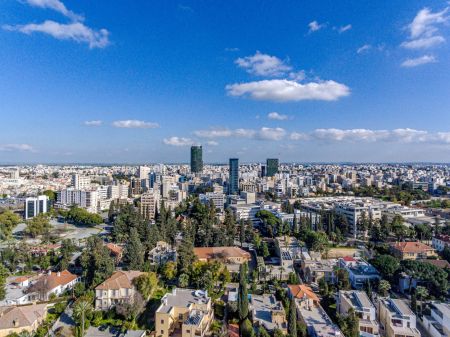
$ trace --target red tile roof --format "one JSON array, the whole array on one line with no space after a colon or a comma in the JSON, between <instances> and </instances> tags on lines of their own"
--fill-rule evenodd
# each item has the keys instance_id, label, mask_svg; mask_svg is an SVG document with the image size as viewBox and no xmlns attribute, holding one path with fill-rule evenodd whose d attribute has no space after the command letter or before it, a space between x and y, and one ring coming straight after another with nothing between
<instances>
[{"instance_id":1,"label":"red tile roof","mask_svg":"<svg viewBox=\"0 0 450 337\"><path fill-rule=\"evenodd\" d=\"M302 299L306 297L313 300L314 301L319 302L319 298L318 297L309 286L303 284L300 284L296 285L288 285L288 286L293 297L300 299Z\"/></svg>"},{"instance_id":2,"label":"red tile roof","mask_svg":"<svg viewBox=\"0 0 450 337\"><path fill-rule=\"evenodd\" d=\"M433 248L427 245L420 242L395 242L397 243L392 243L391 246L392 248L399 251L403 253L421 253L434 250Z\"/></svg>"}]
</instances>

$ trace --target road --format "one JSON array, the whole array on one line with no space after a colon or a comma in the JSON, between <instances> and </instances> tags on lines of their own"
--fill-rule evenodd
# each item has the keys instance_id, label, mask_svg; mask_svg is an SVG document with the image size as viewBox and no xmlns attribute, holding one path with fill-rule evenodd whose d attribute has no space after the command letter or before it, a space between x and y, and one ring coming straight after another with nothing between
<instances>
[{"instance_id":1,"label":"road","mask_svg":"<svg viewBox=\"0 0 450 337\"><path fill-rule=\"evenodd\" d=\"M55 332L62 329L71 329L75 326L75 322L72 317L73 313L72 303L69 303L64 311L53 325L52 329L48 332L50 336L55 336Z\"/></svg>"}]
</instances>

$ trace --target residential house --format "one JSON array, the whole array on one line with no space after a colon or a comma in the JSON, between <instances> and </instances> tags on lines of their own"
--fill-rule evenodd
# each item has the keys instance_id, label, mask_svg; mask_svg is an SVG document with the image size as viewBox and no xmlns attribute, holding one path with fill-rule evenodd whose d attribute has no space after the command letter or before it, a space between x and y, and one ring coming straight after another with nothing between
<instances>
[{"instance_id":1,"label":"residential house","mask_svg":"<svg viewBox=\"0 0 450 337\"><path fill-rule=\"evenodd\" d=\"M5 293L5 298L0 301L0 306L22 305L31 303L39 299L38 293L34 292L29 292L28 289L32 283L31 282L31 276L25 276L13 277L15 276L6 278Z\"/></svg>"},{"instance_id":2,"label":"residential house","mask_svg":"<svg viewBox=\"0 0 450 337\"><path fill-rule=\"evenodd\" d=\"M450 235L438 235L432 238L432 245L435 250L439 252L441 252L445 249L443 248L450 246Z\"/></svg>"},{"instance_id":3,"label":"residential house","mask_svg":"<svg viewBox=\"0 0 450 337\"><path fill-rule=\"evenodd\" d=\"M176 261L176 249L174 248L169 244L163 241L159 241L156 243L156 247L149 251L148 258L151 265L163 265L168 262L171 261Z\"/></svg>"},{"instance_id":4,"label":"residential house","mask_svg":"<svg viewBox=\"0 0 450 337\"><path fill-rule=\"evenodd\" d=\"M339 259L339 267L346 269L349 275L349 279L351 284L354 289L362 289L369 282L380 280L380 276L378 272L373 266L363 259L356 257L347 256Z\"/></svg>"},{"instance_id":5,"label":"residential house","mask_svg":"<svg viewBox=\"0 0 450 337\"><path fill-rule=\"evenodd\" d=\"M339 328L330 318L320 304L320 301L318 297L309 286L303 285L288 285L288 293L291 298L294 297L297 309L298 317L300 320L304 322L307 327L308 336L317 337L341 336L342 334Z\"/></svg>"},{"instance_id":6,"label":"residential house","mask_svg":"<svg viewBox=\"0 0 450 337\"><path fill-rule=\"evenodd\" d=\"M238 247L194 247L194 253L199 261L209 262L214 261L218 261L224 263L227 267L230 272L238 272L240 265L251 260L251 254Z\"/></svg>"},{"instance_id":7,"label":"residential house","mask_svg":"<svg viewBox=\"0 0 450 337\"><path fill-rule=\"evenodd\" d=\"M0 337L4 337L14 333L18 334L25 331L32 335L44 320L47 314L47 304L32 304L34 305L16 306L0 307Z\"/></svg>"},{"instance_id":8,"label":"residential house","mask_svg":"<svg viewBox=\"0 0 450 337\"><path fill-rule=\"evenodd\" d=\"M66 270L60 272L54 272L50 271L46 274L39 277L35 283L29 287L28 292L31 293L37 292L40 300L45 301L49 300L52 295L57 296L61 295L66 291L72 289L75 285L80 279L77 275L73 274Z\"/></svg>"},{"instance_id":9,"label":"residential house","mask_svg":"<svg viewBox=\"0 0 450 337\"><path fill-rule=\"evenodd\" d=\"M112 243L108 243L104 246L110 251L110 255L114 258L116 264L119 264L122 259L123 255L124 248L116 244Z\"/></svg>"},{"instance_id":10,"label":"residential house","mask_svg":"<svg viewBox=\"0 0 450 337\"><path fill-rule=\"evenodd\" d=\"M328 283L335 283L335 266L338 264L336 259L319 260L315 260L311 259L307 260L306 259L301 261L301 266L305 282L310 283L318 283L320 279L324 278Z\"/></svg>"},{"instance_id":11,"label":"residential house","mask_svg":"<svg viewBox=\"0 0 450 337\"><path fill-rule=\"evenodd\" d=\"M113 275L95 288L95 310L108 310L116 305L116 304L126 302L133 301L136 290L133 284L133 280L137 277L143 274L143 272L137 271L116 271Z\"/></svg>"},{"instance_id":12,"label":"residential house","mask_svg":"<svg viewBox=\"0 0 450 337\"><path fill-rule=\"evenodd\" d=\"M380 333L387 337L420 337L421 335L419 331L416 327L416 316L407 305L404 301L400 299L383 298L378 300L378 319L380 323Z\"/></svg>"},{"instance_id":13,"label":"residential house","mask_svg":"<svg viewBox=\"0 0 450 337\"><path fill-rule=\"evenodd\" d=\"M431 337L446 337L450 336L450 304L446 303L432 302L430 308L430 315L423 315L423 325Z\"/></svg>"},{"instance_id":14,"label":"residential house","mask_svg":"<svg viewBox=\"0 0 450 337\"><path fill-rule=\"evenodd\" d=\"M359 327L360 335L366 337L372 337L379 336L379 325L376 319L376 311L374 306L364 291L354 291L356 290L344 291L340 290L338 295L337 302L337 312L341 315L347 315L350 309L353 309L356 314L359 318Z\"/></svg>"},{"instance_id":15,"label":"residential house","mask_svg":"<svg viewBox=\"0 0 450 337\"><path fill-rule=\"evenodd\" d=\"M393 255L402 260L411 260L426 259L430 257L436 257L437 255L433 248L423 243L419 242L398 242L390 244L390 250Z\"/></svg>"},{"instance_id":16,"label":"residential house","mask_svg":"<svg viewBox=\"0 0 450 337\"><path fill-rule=\"evenodd\" d=\"M272 331L275 329L279 329L285 334L287 334L287 325L286 314L283 306L280 300L278 302L273 294L268 294L258 295L252 294L249 304L249 309L251 310L253 323L264 327L268 331Z\"/></svg>"},{"instance_id":17,"label":"residential house","mask_svg":"<svg viewBox=\"0 0 450 337\"><path fill-rule=\"evenodd\" d=\"M167 293L161 300L161 304L155 313L155 325L156 337L167 337L171 336L192 337L202 337L209 333L209 329L210 325L213 320L213 312L212 301L206 291L198 290L174 288L171 293Z\"/></svg>"}]
</instances>

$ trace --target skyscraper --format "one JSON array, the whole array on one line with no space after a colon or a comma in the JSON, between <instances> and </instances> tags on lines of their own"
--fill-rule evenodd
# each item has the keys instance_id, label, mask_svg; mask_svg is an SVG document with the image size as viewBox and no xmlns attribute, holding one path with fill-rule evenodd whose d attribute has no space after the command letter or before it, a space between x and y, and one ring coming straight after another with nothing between
<instances>
[{"instance_id":1,"label":"skyscraper","mask_svg":"<svg viewBox=\"0 0 450 337\"><path fill-rule=\"evenodd\" d=\"M268 158L266 162L266 175L269 177L273 177L278 171L279 160L274 158Z\"/></svg>"},{"instance_id":2,"label":"skyscraper","mask_svg":"<svg viewBox=\"0 0 450 337\"><path fill-rule=\"evenodd\" d=\"M190 165L191 169L191 173L198 173L202 172L203 167L202 152L202 146L198 146L195 145L191 146L191 160Z\"/></svg>"},{"instance_id":3,"label":"skyscraper","mask_svg":"<svg viewBox=\"0 0 450 337\"><path fill-rule=\"evenodd\" d=\"M239 159L237 158L230 158L229 161L229 173L228 190L228 194L238 194L239 190Z\"/></svg>"}]
</instances>

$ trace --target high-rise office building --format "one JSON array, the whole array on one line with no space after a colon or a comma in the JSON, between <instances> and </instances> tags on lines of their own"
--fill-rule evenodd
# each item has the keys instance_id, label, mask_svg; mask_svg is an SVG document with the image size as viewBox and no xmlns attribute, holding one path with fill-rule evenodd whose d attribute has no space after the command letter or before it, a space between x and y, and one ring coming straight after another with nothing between
<instances>
[{"instance_id":1,"label":"high-rise office building","mask_svg":"<svg viewBox=\"0 0 450 337\"><path fill-rule=\"evenodd\" d=\"M41 213L47 213L48 209L48 204L49 198L45 195L41 195L35 198L26 198L25 201L25 219L29 219L34 217Z\"/></svg>"},{"instance_id":2,"label":"high-rise office building","mask_svg":"<svg viewBox=\"0 0 450 337\"><path fill-rule=\"evenodd\" d=\"M203 168L202 151L202 146L198 146L194 145L192 146L191 147L191 162L190 160L191 173L198 173L202 172Z\"/></svg>"},{"instance_id":3,"label":"high-rise office building","mask_svg":"<svg viewBox=\"0 0 450 337\"><path fill-rule=\"evenodd\" d=\"M278 171L279 160L274 158L268 158L266 162L266 174L268 177L272 177L279 172Z\"/></svg>"},{"instance_id":4,"label":"high-rise office building","mask_svg":"<svg viewBox=\"0 0 450 337\"><path fill-rule=\"evenodd\" d=\"M239 190L239 162L238 158L230 158L229 161L229 173L228 190L228 194L238 194Z\"/></svg>"}]
</instances>

